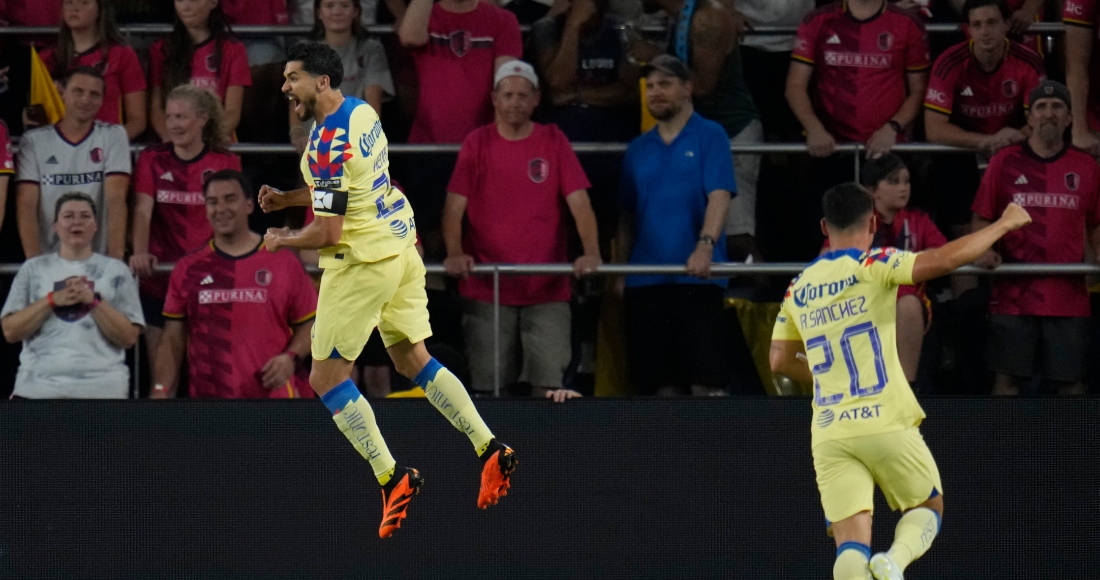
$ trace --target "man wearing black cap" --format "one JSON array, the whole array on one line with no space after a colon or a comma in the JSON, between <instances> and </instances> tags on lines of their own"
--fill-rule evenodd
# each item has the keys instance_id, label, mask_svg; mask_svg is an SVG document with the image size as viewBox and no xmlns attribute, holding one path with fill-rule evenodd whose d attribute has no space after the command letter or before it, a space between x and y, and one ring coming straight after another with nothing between
<instances>
[{"instance_id":1,"label":"man wearing black cap","mask_svg":"<svg viewBox=\"0 0 1100 580\"><path fill-rule=\"evenodd\" d=\"M1084 262L1086 237L1094 250L1100 250L1100 167L1090 155L1070 145L1065 138L1073 120L1070 93L1064 84L1046 80L1029 93L1027 121L1032 133L1026 141L1001 150L991 160L973 204L973 227L975 231L991 223L1010 201L1021 205L1032 215L1033 223L1005 236L994 250L990 250L976 263L989 268L1002 263L1034 263L1063 264ZM1022 276L994 278L990 313L989 365L997 373L993 394L1019 394L1019 383L1038 373L1062 394L1082 394L1088 345L1090 306L1085 276Z\"/></svg>"},{"instance_id":2,"label":"man wearing black cap","mask_svg":"<svg viewBox=\"0 0 1100 580\"><path fill-rule=\"evenodd\" d=\"M628 359L632 383L641 394L676 394L689 387L696 394L718 394L728 381L729 331L722 323L723 279L709 280L711 263L727 261L723 233L731 195L737 191L729 155L729 142L722 126L695 113L692 103L693 82L686 64L673 56L662 54L642 69L646 88L646 105L658 125L632 142L625 155L621 180L621 210L618 251L633 264L685 263L688 276L663 276L643 275L627 277L625 295Z\"/></svg>"}]
</instances>

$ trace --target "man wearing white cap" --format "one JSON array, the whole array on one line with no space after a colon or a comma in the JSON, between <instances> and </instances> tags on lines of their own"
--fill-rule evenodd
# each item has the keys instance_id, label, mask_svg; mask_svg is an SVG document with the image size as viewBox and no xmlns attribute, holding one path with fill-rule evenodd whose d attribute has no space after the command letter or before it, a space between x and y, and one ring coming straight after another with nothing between
<instances>
[{"instance_id":1,"label":"man wearing white cap","mask_svg":"<svg viewBox=\"0 0 1100 580\"><path fill-rule=\"evenodd\" d=\"M502 65L495 74L492 98L496 121L473 131L465 138L448 189L442 225L447 254L444 264L449 274L460 278L459 290L464 300L463 321L474 391L485 393L494 389L492 279L468 275L474 263L500 263L523 264L560 263L567 260L567 242L561 197L573 215L584 252L573 264L576 277L593 272L601 263L595 217L586 190L590 185L569 142L556 126L535 123L530 120L540 98L537 75L530 64L515 59ZM503 386L520 380L533 385L535 394L561 401L579 394L563 387L564 372L571 358L570 330L570 282L565 276L521 276L500 278L500 317L501 379ZM522 368L516 368L516 360L522 360Z\"/></svg>"}]
</instances>

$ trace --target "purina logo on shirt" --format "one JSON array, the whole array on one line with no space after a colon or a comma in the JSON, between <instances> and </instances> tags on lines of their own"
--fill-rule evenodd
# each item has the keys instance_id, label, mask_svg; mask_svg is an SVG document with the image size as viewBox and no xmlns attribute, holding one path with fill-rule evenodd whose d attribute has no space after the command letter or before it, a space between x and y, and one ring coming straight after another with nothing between
<instances>
[{"instance_id":1,"label":"purina logo on shirt","mask_svg":"<svg viewBox=\"0 0 1100 580\"><path fill-rule=\"evenodd\" d=\"M201 290L198 295L198 301L199 305L214 304L243 303L267 303L268 291L262 288L247 288L245 289L219 289Z\"/></svg>"},{"instance_id":2,"label":"purina logo on shirt","mask_svg":"<svg viewBox=\"0 0 1100 580\"><path fill-rule=\"evenodd\" d=\"M1038 207L1054 209L1059 209L1078 210L1080 203L1079 196L1068 194L1058 194L1048 193L1033 192L1029 193L1017 193L1013 195L1013 202L1022 207Z\"/></svg>"},{"instance_id":3,"label":"purina logo on shirt","mask_svg":"<svg viewBox=\"0 0 1100 580\"><path fill-rule=\"evenodd\" d=\"M189 205L204 205L203 192L197 192L177 191L164 189L158 189L156 193L156 199L157 203L165 203Z\"/></svg>"},{"instance_id":4,"label":"purina logo on shirt","mask_svg":"<svg viewBox=\"0 0 1100 580\"><path fill-rule=\"evenodd\" d=\"M549 175L550 165L547 160L540 158L536 158L529 161L528 174L530 179L535 183L543 183Z\"/></svg>"},{"instance_id":5,"label":"purina logo on shirt","mask_svg":"<svg viewBox=\"0 0 1100 580\"><path fill-rule=\"evenodd\" d=\"M835 66L861 68L874 68L883 69L890 68L892 60L892 55L880 55L857 53L825 51L825 64L831 66Z\"/></svg>"}]
</instances>

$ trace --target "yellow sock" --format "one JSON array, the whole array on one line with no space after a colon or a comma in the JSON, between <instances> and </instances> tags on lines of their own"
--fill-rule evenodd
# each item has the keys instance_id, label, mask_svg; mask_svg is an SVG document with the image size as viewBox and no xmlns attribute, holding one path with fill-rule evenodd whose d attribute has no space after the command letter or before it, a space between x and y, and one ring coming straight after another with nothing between
<instances>
[{"instance_id":1,"label":"yellow sock","mask_svg":"<svg viewBox=\"0 0 1100 580\"><path fill-rule=\"evenodd\" d=\"M458 378L433 357L414 380L414 383L423 388L428 399L456 428L467 435L479 456L486 450L494 436L478 413L464 386Z\"/></svg>"},{"instance_id":2,"label":"yellow sock","mask_svg":"<svg viewBox=\"0 0 1100 580\"><path fill-rule=\"evenodd\" d=\"M930 547L939 530L940 518L936 512L927 508L916 508L905 513L897 524L894 541L888 553L889 557L903 570L915 560L922 556Z\"/></svg>"},{"instance_id":3,"label":"yellow sock","mask_svg":"<svg viewBox=\"0 0 1100 580\"><path fill-rule=\"evenodd\" d=\"M348 401L341 411L333 416L334 421L359 453L370 462L376 477L381 485L387 484L393 474L396 463L379 431L373 411L366 398L359 396L354 400Z\"/></svg>"},{"instance_id":4,"label":"yellow sock","mask_svg":"<svg viewBox=\"0 0 1100 580\"><path fill-rule=\"evenodd\" d=\"M855 542L845 542L838 548L833 570L833 580L868 580L872 578L869 566L869 560L870 550L869 546Z\"/></svg>"}]
</instances>

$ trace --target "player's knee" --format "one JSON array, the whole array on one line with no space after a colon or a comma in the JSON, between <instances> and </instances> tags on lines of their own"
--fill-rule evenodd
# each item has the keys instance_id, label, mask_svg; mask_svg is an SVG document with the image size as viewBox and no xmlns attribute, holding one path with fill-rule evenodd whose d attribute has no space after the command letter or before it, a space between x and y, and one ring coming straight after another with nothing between
<instances>
[{"instance_id":1,"label":"player's knee","mask_svg":"<svg viewBox=\"0 0 1100 580\"><path fill-rule=\"evenodd\" d=\"M933 496L918 506L918 508L925 508L934 511L939 517L942 520L944 509L944 504L943 497L937 490Z\"/></svg>"},{"instance_id":2,"label":"player's knee","mask_svg":"<svg viewBox=\"0 0 1100 580\"><path fill-rule=\"evenodd\" d=\"M836 560L834 564L833 573L834 580L863 580L872 578L868 567L871 551L868 545L856 542L845 542L838 547Z\"/></svg>"}]
</instances>

